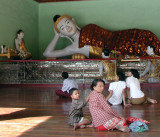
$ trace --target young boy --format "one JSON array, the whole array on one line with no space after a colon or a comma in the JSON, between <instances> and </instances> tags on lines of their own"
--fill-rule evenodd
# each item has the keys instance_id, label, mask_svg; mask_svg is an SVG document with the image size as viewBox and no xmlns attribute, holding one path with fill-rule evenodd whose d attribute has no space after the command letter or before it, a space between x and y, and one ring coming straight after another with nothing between
<instances>
[{"instance_id":1,"label":"young boy","mask_svg":"<svg viewBox=\"0 0 160 137\"><path fill-rule=\"evenodd\" d=\"M56 94L60 97L65 97L70 98L69 90L72 88L78 88L78 85L77 84L73 79L69 78L69 74L66 72L62 72L62 78L64 79L62 88L60 89L62 90L56 90Z\"/></svg>"},{"instance_id":2,"label":"young boy","mask_svg":"<svg viewBox=\"0 0 160 137\"><path fill-rule=\"evenodd\" d=\"M87 127L91 127L93 126L88 124L91 124L92 121L88 118L86 118L83 116L83 112L82 109L86 104L89 100L89 95L86 100L87 101L84 101L80 100L80 94L78 89L76 88L72 88L71 90L70 88L69 94L71 95L72 101L69 114L69 124L73 126L74 128L74 130L78 128L78 127L82 128Z\"/></svg>"},{"instance_id":3,"label":"young boy","mask_svg":"<svg viewBox=\"0 0 160 137\"><path fill-rule=\"evenodd\" d=\"M114 105L118 105L122 104L122 99L123 101L123 105L126 107L130 106L130 104L126 104L125 97L126 92L125 94L126 85L125 80L125 75L123 73L119 72L118 71L115 77L115 82L110 83L109 88L109 94L106 99L106 102L107 100L109 104Z\"/></svg>"}]
</instances>

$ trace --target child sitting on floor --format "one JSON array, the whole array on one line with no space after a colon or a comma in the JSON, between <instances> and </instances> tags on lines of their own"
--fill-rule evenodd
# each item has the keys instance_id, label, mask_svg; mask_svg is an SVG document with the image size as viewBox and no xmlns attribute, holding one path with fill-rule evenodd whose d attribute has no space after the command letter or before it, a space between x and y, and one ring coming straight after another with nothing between
<instances>
[{"instance_id":1,"label":"child sitting on floor","mask_svg":"<svg viewBox=\"0 0 160 137\"><path fill-rule=\"evenodd\" d=\"M83 112L82 109L86 104L89 100L89 95L86 100L87 101L84 101L80 100L80 94L78 89L76 88L72 88L71 90L70 88L69 94L71 95L72 101L69 114L69 124L73 126L74 126L74 130L80 127L81 128L88 127L92 127L92 125L88 125L92 123L91 119L88 118L83 116Z\"/></svg>"},{"instance_id":2,"label":"child sitting on floor","mask_svg":"<svg viewBox=\"0 0 160 137\"><path fill-rule=\"evenodd\" d=\"M69 90L72 88L78 88L78 85L73 79L69 78L69 74L66 72L62 72L62 78L64 79L62 88L60 89L62 90L56 90L56 94L60 97L63 97L70 98Z\"/></svg>"},{"instance_id":3,"label":"child sitting on floor","mask_svg":"<svg viewBox=\"0 0 160 137\"><path fill-rule=\"evenodd\" d=\"M122 104L122 100L123 100L123 104L125 107L130 106L130 104L126 104L125 97L126 92L125 94L126 85L125 80L125 75L123 73L119 72L117 72L117 75L115 77L115 82L110 83L109 88L109 94L106 99L106 102L107 100L109 104L114 105L118 105Z\"/></svg>"}]
</instances>

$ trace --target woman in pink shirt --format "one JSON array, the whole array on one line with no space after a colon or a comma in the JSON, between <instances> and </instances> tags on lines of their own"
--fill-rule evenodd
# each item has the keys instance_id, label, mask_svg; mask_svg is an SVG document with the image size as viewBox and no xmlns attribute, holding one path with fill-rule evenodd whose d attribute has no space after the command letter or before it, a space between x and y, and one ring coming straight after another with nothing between
<instances>
[{"instance_id":1,"label":"woman in pink shirt","mask_svg":"<svg viewBox=\"0 0 160 137\"><path fill-rule=\"evenodd\" d=\"M103 94L102 94L104 90L105 82L101 79L94 79L90 88L92 90L90 95L89 104L89 108L92 118L93 122L93 126L98 129L100 130L104 130L117 129L123 132L129 132L129 128L126 126L125 127L126 120L122 117L117 114L110 106L106 101L106 100Z\"/></svg>"}]
</instances>

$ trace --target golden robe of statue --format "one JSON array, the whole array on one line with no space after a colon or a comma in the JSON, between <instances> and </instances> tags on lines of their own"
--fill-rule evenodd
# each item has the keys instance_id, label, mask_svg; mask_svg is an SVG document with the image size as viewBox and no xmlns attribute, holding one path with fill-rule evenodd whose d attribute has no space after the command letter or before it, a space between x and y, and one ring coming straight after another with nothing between
<instances>
[{"instance_id":1,"label":"golden robe of statue","mask_svg":"<svg viewBox=\"0 0 160 137\"><path fill-rule=\"evenodd\" d=\"M25 43L23 39L22 41L19 45L19 49L24 51L24 54L19 52L18 55L19 55L21 59L27 59L31 58L32 54L31 56L31 53L27 52L25 45Z\"/></svg>"},{"instance_id":2,"label":"golden robe of statue","mask_svg":"<svg viewBox=\"0 0 160 137\"><path fill-rule=\"evenodd\" d=\"M94 59L101 58L102 50L102 48L97 47L93 46L89 46L89 58ZM80 54L74 54L73 56L72 54L72 59L85 59L86 57L84 55Z\"/></svg>"},{"instance_id":3,"label":"golden robe of statue","mask_svg":"<svg viewBox=\"0 0 160 137\"><path fill-rule=\"evenodd\" d=\"M146 56L146 50L148 45L154 45L156 49L155 52L155 54L160 55L160 44L159 40L155 34L148 30L138 29L131 29L116 31L110 31L100 27L94 24L89 24L87 25L81 29L80 33L79 44L79 48L83 47L86 45L90 45L96 47L102 48L102 49L106 48L110 50L113 50L120 51L122 55L129 55L142 56Z\"/></svg>"},{"instance_id":4,"label":"golden robe of statue","mask_svg":"<svg viewBox=\"0 0 160 137\"><path fill-rule=\"evenodd\" d=\"M149 77L160 78L160 64L158 64L158 59L150 59L149 61L151 62L154 68L154 71L149 74ZM154 55L150 56L153 57L158 57L160 56Z\"/></svg>"},{"instance_id":5,"label":"golden robe of statue","mask_svg":"<svg viewBox=\"0 0 160 137\"><path fill-rule=\"evenodd\" d=\"M115 77L116 69L115 63L111 62L113 61L107 60L101 60L100 62L102 63L106 70L107 71L103 71L102 79L106 79L108 81L114 81Z\"/></svg>"},{"instance_id":6,"label":"golden robe of statue","mask_svg":"<svg viewBox=\"0 0 160 137\"><path fill-rule=\"evenodd\" d=\"M147 81L150 82L158 82L160 79L160 60L158 59L156 59L152 58L154 59L149 59L148 62L149 63L151 64L149 71L143 76L142 75L140 81L143 82ZM152 57L160 57L160 56L154 55L149 56ZM147 63L147 65L146 68L148 65Z\"/></svg>"}]
</instances>

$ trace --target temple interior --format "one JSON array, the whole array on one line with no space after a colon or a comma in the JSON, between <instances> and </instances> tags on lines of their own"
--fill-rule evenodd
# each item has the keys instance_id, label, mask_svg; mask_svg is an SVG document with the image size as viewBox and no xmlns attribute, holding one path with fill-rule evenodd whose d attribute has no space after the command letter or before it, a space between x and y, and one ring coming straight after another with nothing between
<instances>
[{"instance_id":1,"label":"temple interior","mask_svg":"<svg viewBox=\"0 0 160 137\"><path fill-rule=\"evenodd\" d=\"M160 11L159 7L160 1L138 0L131 1L123 0L120 1L114 0L29 0L0 0L0 25L0 47L1 45L0 61L0 136L5 137L77 137L81 136L88 137L159 137L160 132L160 128L159 124L160 120L160 98L160 41L160 26ZM133 133L135 132L124 133L116 130L104 131L100 131L93 127L73 130L73 127L68 124L68 119L70 108L72 102L71 98L59 97L55 91L62 89L63 83L62 72L68 72L70 78L74 80L78 85L81 99L86 99L91 92L90 88L91 84L94 79L102 79L106 82L103 94L106 98L109 94L109 85L114 82L117 72L122 72L127 79L129 73L132 69L136 69L139 74L140 89L144 92L145 96L154 99L158 102L154 104L146 103L125 107L122 105L111 105L112 109L125 118L132 117L140 118L150 122L148 131ZM63 25L59 27L67 17L75 28L69 28L68 32L76 30L72 37L68 36L62 33L65 28L61 30ZM88 103L83 109L84 114L90 115ZM109 56L103 58L104 48L110 51ZM55 21L55 15L61 16ZM127 87L125 93L127 100ZM49 51L51 46L55 47Z\"/></svg>"}]
</instances>

